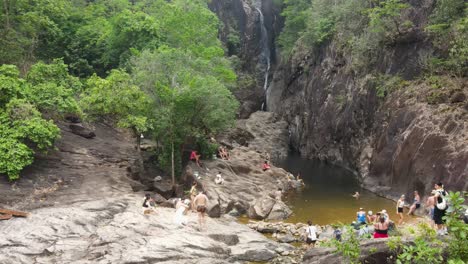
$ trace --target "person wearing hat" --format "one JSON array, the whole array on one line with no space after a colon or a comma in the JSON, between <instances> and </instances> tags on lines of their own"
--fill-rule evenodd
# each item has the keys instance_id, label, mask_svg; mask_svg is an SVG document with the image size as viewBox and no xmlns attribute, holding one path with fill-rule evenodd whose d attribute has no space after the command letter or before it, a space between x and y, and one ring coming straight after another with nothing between
<instances>
[{"instance_id":1,"label":"person wearing hat","mask_svg":"<svg viewBox=\"0 0 468 264\"><path fill-rule=\"evenodd\" d=\"M367 218L369 223L375 223L377 219L377 215L374 215L372 211L368 211Z\"/></svg>"},{"instance_id":2,"label":"person wearing hat","mask_svg":"<svg viewBox=\"0 0 468 264\"><path fill-rule=\"evenodd\" d=\"M357 213L357 220L358 224L363 225L367 224L366 223L366 213L363 208L359 208L359 211Z\"/></svg>"},{"instance_id":3,"label":"person wearing hat","mask_svg":"<svg viewBox=\"0 0 468 264\"><path fill-rule=\"evenodd\" d=\"M404 218L403 214L403 210L405 203L405 195L401 195L400 199L397 201L397 205L396 210L397 208L397 214L398 214L400 219L399 220L398 224L401 225L403 222Z\"/></svg>"}]
</instances>

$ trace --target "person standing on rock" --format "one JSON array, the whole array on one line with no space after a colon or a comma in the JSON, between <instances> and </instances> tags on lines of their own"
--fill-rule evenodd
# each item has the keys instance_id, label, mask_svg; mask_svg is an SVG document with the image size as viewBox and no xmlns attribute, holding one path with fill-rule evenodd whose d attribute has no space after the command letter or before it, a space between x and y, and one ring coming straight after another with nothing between
<instances>
[{"instance_id":1,"label":"person standing on rock","mask_svg":"<svg viewBox=\"0 0 468 264\"><path fill-rule=\"evenodd\" d=\"M307 223L308 225L306 229L306 242L308 246L313 248L314 247L317 240L317 230L315 226L313 226L311 221L309 220Z\"/></svg>"},{"instance_id":2,"label":"person standing on rock","mask_svg":"<svg viewBox=\"0 0 468 264\"><path fill-rule=\"evenodd\" d=\"M148 192L145 196L142 206L143 208L143 212L144 214L148 214L152 213L155 205L155 203L153 199L149 193Z\"/></svg>"},{"instance_id":3,"label":"person standing on rock","mask_svg":"<svg viewBox=\"0 0 468 264\"><path fill-rule=\"evenodd\" d=\"M415 210L420 208L421 202L420 197L418 191L414 191L414 199L413 203L410 208L408 214L408 215L413 214Z\"/></svg>"},{"instance_id":4,"label":"person standing on rock","mask_svg":"<svg viewBox=\"0 0 468 264\"><path fill-rule=\"evenodd\" d=\"M197 195L197 183L198 182L194 181L191 188L189 193L190 193L191 206L191 210L194 212L196 212L196 208L194 204L194 200Z\"/></svg>"},{"instance_id":5,"label":"person standing on rock","mask_svg":"<svg viewBox=\"0 0 468 264\"><path fill-rule=\"evenodd\" d=\"M198 195L195 198L193 202L195 206L198 213L199 230L200 229L201 231L205 223L205 213L207 208L208 198L204 193L203 191L200 191Z\"/></svg>"},{"instance_id":6,"label":"person standing on rock","mask_svg":"<svg viewBox=\"0 0 468 264\"><path fill-rule=\"evenodd\" d=\"M187 222L184 215L186 214L187 210L189 210L190 200L186 199L182 202L182 200L179 201L176 206L176 213L174 219L175 224L179 226L182 225L186 225L187 223Z\"/></svg>"},{"instance_id":7,"label":"person standing on rock","mask_svg":"<svg viewBox=\"0 0 468 264\"><path fill-rule=\"evenodd\" d=\"M401 195L400 199L397 202L397 214L398 214L400 219L399 220L398 225L401 225L403 222L404 218L403 214L403 210L405 202L405 195Z\"/></svg>"},{"instance_id":8,"label":"person standing on rock","mask_svg":"<svg viewBox=\"0 0 468 264\"><path fill-rule=\"evenodd\" d=\"M443 187L443 184L439 182L439 183L435 184L435 198L434 217L434 221L437 226L437 234L440 235L444 235L447 233L445 225L445 221L443 218L445 215L446 211L448 207L447 202L445 197L447 194Z\"/></svg>"}]
</instances>

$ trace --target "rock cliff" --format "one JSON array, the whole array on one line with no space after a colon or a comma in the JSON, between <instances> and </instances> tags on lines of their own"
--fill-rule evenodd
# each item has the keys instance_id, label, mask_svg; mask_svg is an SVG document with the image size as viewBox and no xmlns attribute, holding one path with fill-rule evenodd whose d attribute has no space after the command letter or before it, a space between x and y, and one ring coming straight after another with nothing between
<instances>
[{"instance_id":1,"label":"rock cliff","mask_svg":"<svg viewBox=\"0 0 468 264\"><path fill-rule=\"evenodd\" d=\"M269 83L267 78L271 77L277 59L275 45L275 40L281 29L283 21L280 15L281 7L275 4L273 0L256 0L252 1L242 0L212 0L209 5L210 9L217 14L222 24L219 36L221 40L225 45L227 50L227 54L235 62L236 70L239 76L238 87L232 90L241 103L240 118L246 118L253 112L260 110L265 99L265 82Z\"/></svg>"},{"instance_id":2,"label":"rock cliff","mask_svg":"<svg viewBox=\"0 0 468 264\"><path fill-rule=\"evenodd\" d=\"M412 5L408 15L414 26L391 45L387 46L379 53L378 64L374 72L402 78L391 93L378 94L374 81L375 77L370 74L357 74L349 69L352 59L352 55L341 52L333 40L312 51L306 47L298 48L292 56L278 66L267 94L268 102L267 108L283 117L289 124L291 146L305 157L327 160L344 166L358 173L365 187L388 197L396 197L402 193L409 194L414 190L418 190L424 195L428 195L435 182L442 181L449 190L468 190L468 103L466 99L468 94L467 79L447 77L437 89L422 77L421 58L433 52L430 41L423 28L433 6L430 1L409 1Z\"/></svg>"}]
</instances>

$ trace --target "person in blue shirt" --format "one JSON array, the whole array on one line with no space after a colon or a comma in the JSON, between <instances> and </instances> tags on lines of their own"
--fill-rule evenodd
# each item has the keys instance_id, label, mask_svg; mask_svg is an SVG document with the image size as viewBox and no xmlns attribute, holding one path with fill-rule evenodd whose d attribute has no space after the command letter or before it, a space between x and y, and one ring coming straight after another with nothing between
<instances>
[{"instance_id":1,"label":"person in blue shirt","mask_svg":"<svg viewBox=\"0 0 468 264\"><path fill-rule=\"evenodd\" d=\"M357 222L362 225L365 224L366 224L366 212L362 209L364 208L360 208L358 212L357 213Z\"/></svg>"}]
</instances>

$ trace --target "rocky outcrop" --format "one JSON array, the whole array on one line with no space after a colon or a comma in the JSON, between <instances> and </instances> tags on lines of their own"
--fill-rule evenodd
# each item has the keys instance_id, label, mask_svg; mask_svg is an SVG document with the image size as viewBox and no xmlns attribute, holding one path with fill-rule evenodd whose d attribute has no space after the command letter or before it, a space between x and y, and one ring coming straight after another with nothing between
<instances>
[{"instance_id":1,"label":"rocky outcrop","mask_svg":"<svg viewBox=\"0 0 468 264\"><path fill-rule=\"evenodd\" d=\"M0 222L0 263L14 264L19 263L210 263L240 263L246 261L267 261L279 256L280 251L293 250L292 246L279 244L269 240L260 234L228 218L218 219L207 219L206 231L197 231L197 214L189 213L187 226L179 227L173 221L175 209L157 208L154 214L146 215L142 214L140 196L115 192L114 196L92 201L75 201L64 205L34 210L28 218Z\"/></svg>"},{"instance_id":2,"label":"rocky outcrop","mask_svg":"<svg viewBox=\"0 0 468 264\"><path fill-rule=\"evenodd\" d=\"M230 160L219 159L203 161L203 168L198 167L195 163L190 163L185 174L190 179L195 179L208 196L210 200L208 211L210 215L217 216L228 213L234 210L239 214L247 214L250 218L278 220L287 218L292 212L284 203L275 199L274 192L280 189L284 191L294 187L294 177L284 169L278 168L273 164L269 170L263 172L262 167L263 162L271 157L277 158L286 156L288 151L286 123L271 113L265 112L255 112L246 120L240 120L235 128L218 138L219 142L230 147ZM215 177L219 172L224 180L224 184L215 184Z\"/></svg>"},{"instance_id":3,"label":"rocky outcrop","mask_svg":"<svg viewBox=\"0 0 468 264\"><path fill-rule=\"evenodd\" d=\"M407 32L407 39L397 41L382 49L373 72L377 74L398 75L408 81L401 81L393 85L393 91L378 95L374 76L365 74L359 75L349 69L353 58L350 54L343 54L333 41L311 51L304 47L298 48L293 56L278 67L268 91L268 110L277 113L289 123L290 141L293 148L306 158L317 158L339 164L359 173L364 186L382 195L394 198L402 194L412 195L412 191L417 190L424 195L428 195L435 182L442 181L449 190L467 190L468 130L468 118L466 98L468 88L466 79L442 78L441 87L435 88L425 81L415 80L421 76L421 58L432 52L430 42L424 32L424 25L432 7L431 1L409 1L413 6L408 13L413 15L408 17L414 24L413 30Z\"/></svg>"},{"instance_id":4,"label":"rocky outcrop","mask_svg":"<svg viewBox=\"0 0 468 264\"><path fill-rule=\"evenodd\" d=\"M96 134L95 139L87 139L73 133L69 129L67 124L61 124L62 136L57 145L57 149L46 156L38 158L31 168L27 169L16 183L0 182L0 208L23 209L30 213L28 217L0 221L0 263L10 264L29 263L206 263L244 263L248 261L269 261L295 249L290 245L274 242L246 226L237 223L235 217L207 218L206 228L199 232L196 213L187 214L188 225L181 227L174 224L174 199L167 200L159 195L154 196L159 204L153 214L143 215L142 204L143 193L133 193L135 182L131 179L137 172L139 162L135 158L139 156L130 137L107 126L96 124L93 128ZM215 205L210 211L220 213L220 207ZM155 182L164 180L158 178Z\"/></svg>"}]
</instances>

